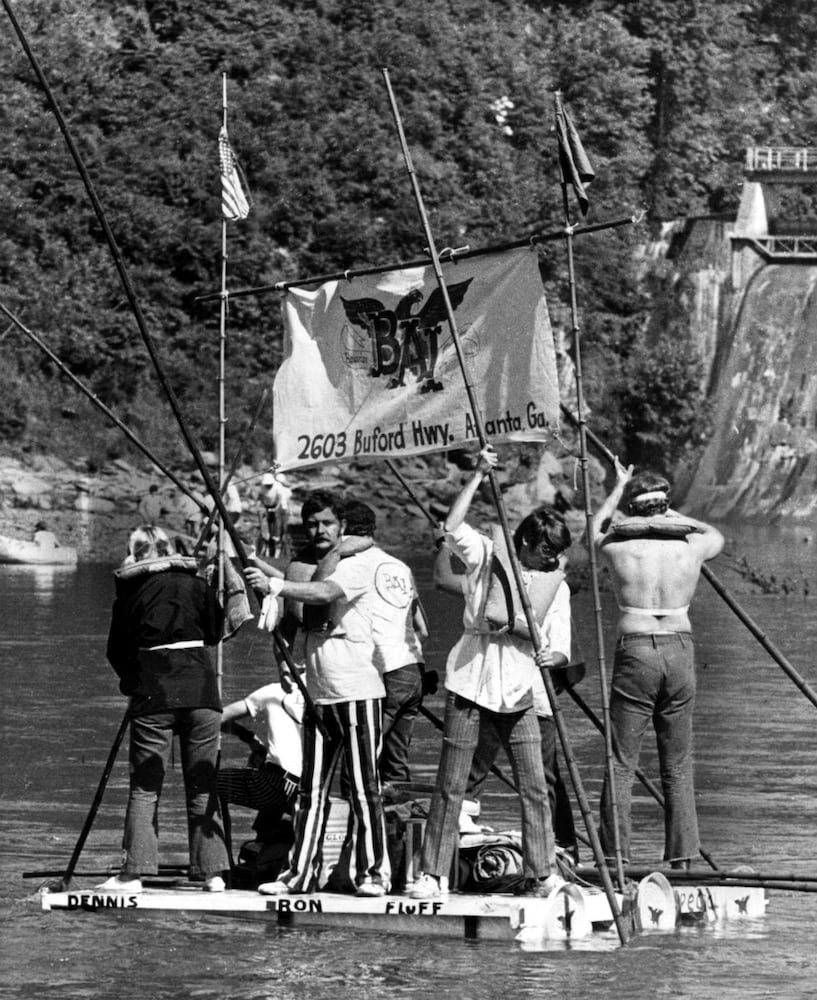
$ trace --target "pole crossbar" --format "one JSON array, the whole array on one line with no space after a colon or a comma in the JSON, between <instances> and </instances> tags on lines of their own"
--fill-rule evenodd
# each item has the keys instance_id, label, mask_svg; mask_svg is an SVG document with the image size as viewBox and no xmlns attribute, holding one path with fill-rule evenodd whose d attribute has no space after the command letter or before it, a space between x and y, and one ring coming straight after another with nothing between
<instances>
[{"instance_id":1,"label":"pole crossbar","mask_svg":"<svg viewBox=\"0 0 817 1000\"><path fill-rule=\"evenodd\" d=\"M194 301L203 302L283 291L291 288L322 284L329 281L350 281L355 278L428 266L433 263L429 255L421 258L389 264L338 271L316 276L294 279L229 291L210 292L196 297ZM639 224L645 215L642 211L630 215L586 225L579 224L569 230L565 228L483 248L445 251L439 251L440 260L444 263L459 261L557 241L570 236L587 235L610 229Z\"/></svg>"}]
</instances>

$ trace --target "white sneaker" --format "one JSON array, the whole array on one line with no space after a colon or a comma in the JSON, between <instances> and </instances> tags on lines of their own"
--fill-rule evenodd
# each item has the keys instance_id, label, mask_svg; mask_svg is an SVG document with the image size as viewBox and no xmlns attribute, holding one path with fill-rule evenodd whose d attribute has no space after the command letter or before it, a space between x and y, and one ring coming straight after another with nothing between
<instances>
[{"instance_id":1,"label":"white sneaker","mask_svg":"<svg viewBox=\"0 0 817 1000\"><path fill-rule=\"evenodd\" d=\"M258 886L257 890L260 894L274 896L286 895L290 893L290 889L289 884L281 880L277 880L272 882L263 883Z\"/></svg>"},{"instance_id":2,"label":"white sneaker","mask_svg":"<svg viewBox=\"0 0 817 1000\"><path fill-rule=\"evenodd\" d=\"M213 875L205 880L203 887L204 891L213 892L224 892L226 888L226 884L223 878L219 875Z\"/></svg>"},{"instance_id":3,"label":"white sneaker","mask_svg":"<svg viewBox=\"0 0 817 1000\"><path fill-rule=\"evenodd\" d=\"M383 884L375 881L371 878L365 878L361 884L357 886L355 895L359 897L369 897L373 898L385 896L387 891Z\"/></svg>"},{"instance_id":4,"label":"white sneaker","mask_svg":"<svg viewBox=\"0 0 817 1000\"><path fill-rule=\"evenodd\" d=\"M139 893L143 891L142 883L140 878L130 878L126 876L115 875L94 888L99 891L130 893Z\"/></svg>"},{"instance_id":5,"label":"white sneaker","mask_svg":"<svg viewBox=\"0 0 817 1000\"><path fill-rule=\"evenodd\" d=\"M409 892L409 897L415 899L432 899L446 897L449 895L449 882L448 878L443 876L439 877L428 874L421 874L414 884Z\"/></svg>"},{"instance_id":6,"label":"white sneaker","mask_svg":"<svg viewBox=\"0 0 817 1000\"><path fill-rule=\"evenodd\" d=\"M483 833L482 828L474 821L473 817L464 811L461 811L459 818L459 835L479 835Z\"/></svg>"}]
</instances>

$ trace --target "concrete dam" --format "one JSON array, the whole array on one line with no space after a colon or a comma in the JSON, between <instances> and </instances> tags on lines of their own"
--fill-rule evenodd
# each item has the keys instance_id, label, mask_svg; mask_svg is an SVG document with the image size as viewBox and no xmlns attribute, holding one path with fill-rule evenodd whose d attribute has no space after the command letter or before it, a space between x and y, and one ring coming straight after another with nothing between
<instances>
[{"instance_id":1,"label":"concrete dam","mask_svg":"<svg viewBox=\"0 0 817 1000\"><path fill-rule=\"evenodd\" d=\"M690 346L704 361L711 414L711 433L702 451L690 465L678 471L676 497L688 510L713 521L734 518L765 521L779 519L814 520L817 510L817 226L807 220L782 222L775 215L776 185L817 181L817 150L765 149L747 150L747 171L740 208L733 223L720 219L686 220L663 234L662 247L676 246L675 253L666 254L653 248L651 258L662 258L675 294L677 308L685 314Z\"/></svg>"}]
</instances>

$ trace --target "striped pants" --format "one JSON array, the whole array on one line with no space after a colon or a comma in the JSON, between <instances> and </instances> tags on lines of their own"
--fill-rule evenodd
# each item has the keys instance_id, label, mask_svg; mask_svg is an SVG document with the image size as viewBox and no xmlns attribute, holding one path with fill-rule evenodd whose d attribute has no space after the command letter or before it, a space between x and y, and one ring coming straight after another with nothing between
<instances>
[{"instance_id":1,"label":"striped pants","mask_svg":"<svg viewBox=\"0 0 817 1000\"><path fill-rule=\"evenodd\" d=\"M382 743L381 700L375 699L315 706L329 734L325 739L317 729L311 714L305 715L303 734L303 767L295 820L295 840L289 856L287 870L280 876L294 892L308 892L317 890L320 879L322 859L322 844L328 817L329 794L335 770L342 753L350 783L352 840L353 847L350 874L356 886L368 878L389 888L391 875L387 847L386 827L382 803L378 766Z\"/></svg>"},{"instance_id":2,"label":"striped pants","mask_svg":"<svg viewBox=\"0 0 817 1000\"><path fill-rule=\"evenodd\" d=\"M478 768L489 769L499 745L506 750L520 799L524 874L526 878L543 878L555 870L555 844L544 771L538 722L532 707L521 712L495 713L449 691L446 704L442 754L422 847L420 868L424 873L448 877L459 840L459 817L472 763Z\"/></svg>"}]
</instances>

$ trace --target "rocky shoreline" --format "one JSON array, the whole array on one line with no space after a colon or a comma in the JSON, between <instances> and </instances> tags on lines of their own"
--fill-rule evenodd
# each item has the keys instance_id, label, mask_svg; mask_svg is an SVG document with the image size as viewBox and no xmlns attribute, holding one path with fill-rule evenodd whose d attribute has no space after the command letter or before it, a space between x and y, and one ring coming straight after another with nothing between
<instances>
[{"instance_id":1,"label":"rocky shoreline","mask_svg":"<svg viewBox=\"0 0 817 1000\"><path fill-rule=\"evenodd\" d=\"M159 521L171 534L184 532L183 494L160 473L119 458L91 472L85 459L67 460L53 455L36 455L0 456L0 533L20 539L31 539L36 524L43 520L63 545L76 547L80 562L117 564L124 555L125 539L140 520L137 506L155 483L163 512ZM430 522L383 462L364 465L329 465L286 477L293 490L292 514L296 522L303 497L311 489L326 488L362 498L377 511L378 537L383 545L397 547L431 544ZM583 532L584 520L573 483L576 472L574 456L542 452L533 464L515 460L498 473L505 503L511 523L538 503L560 503L576 538ZM443 455L401 460L400 471L432 516L441 518L467 475L468 456L452 461ZM241 536L250 544L255 538L257 519L256 508L261 476L265 470L242 466L234 477L245 507L238 525ZM494 520L487 488L473 509L476 523ZM593 461L590 470L595 487L600 490L604 471ZM190 470L173 470L185 484L190 478Z\"/></svg>"}]
</instances>

